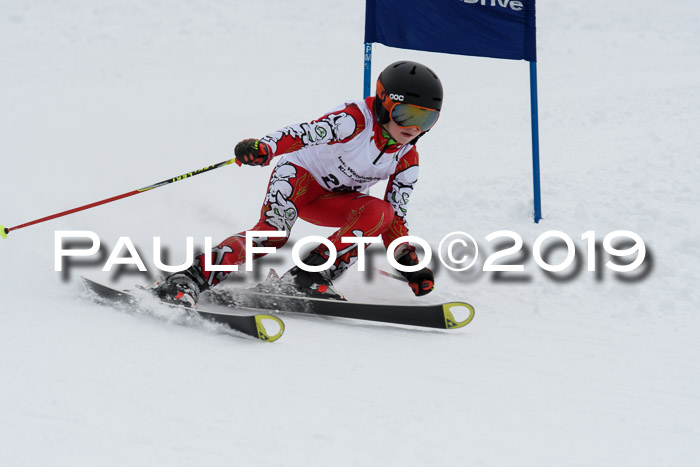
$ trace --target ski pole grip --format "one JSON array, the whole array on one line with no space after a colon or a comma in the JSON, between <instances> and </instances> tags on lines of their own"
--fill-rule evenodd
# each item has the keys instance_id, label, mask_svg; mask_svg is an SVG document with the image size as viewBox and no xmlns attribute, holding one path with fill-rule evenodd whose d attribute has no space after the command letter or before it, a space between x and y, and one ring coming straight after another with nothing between
<instances>
[{"instance_id":1,"label":"ski pole grip","mask_svg":"<svg viewBox=\"0 0 700 467\"><path fill-rule=\"evenodd\" d=\"M0 236L4 239L6 239L9 232L9 228L8 230L4 225L0 225Z\"/></svg>"}]
</instances>

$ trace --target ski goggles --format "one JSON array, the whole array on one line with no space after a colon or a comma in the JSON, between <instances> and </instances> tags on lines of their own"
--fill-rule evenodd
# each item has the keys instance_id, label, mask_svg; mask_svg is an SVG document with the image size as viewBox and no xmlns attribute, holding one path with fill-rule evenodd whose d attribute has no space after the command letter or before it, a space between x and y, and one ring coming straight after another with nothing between
<instances>
[{"instance_id":1,"label":"ski goggles","mask_svg":"<svg viewBox=\"0 0 700 467\"><path fill-rule=\"evenodd\" d=\"M428 131L437 122L440 111L423 107L416 106L411 104L395 103L391 108L389 115L391 119L398 125L402 127L416 127L423 132Z\"/></svg>"}]
</instances>

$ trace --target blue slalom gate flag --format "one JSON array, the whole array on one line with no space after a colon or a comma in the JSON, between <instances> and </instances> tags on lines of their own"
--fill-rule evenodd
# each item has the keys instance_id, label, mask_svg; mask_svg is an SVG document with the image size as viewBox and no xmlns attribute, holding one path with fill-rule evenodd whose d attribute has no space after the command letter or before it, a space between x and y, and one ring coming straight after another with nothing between
<instances>
[{"instance_id":1,"label":"blue slalom gate flag","mask_svg":"<svg viewBox=\"0 0 700 467\"><path fill-rule=\"evenodd\" d=\"M393 47L434 52L519 60L536 61L536 41L535 0L366 0L365 43L377 42Z\"/></svg>"}]
</instances>

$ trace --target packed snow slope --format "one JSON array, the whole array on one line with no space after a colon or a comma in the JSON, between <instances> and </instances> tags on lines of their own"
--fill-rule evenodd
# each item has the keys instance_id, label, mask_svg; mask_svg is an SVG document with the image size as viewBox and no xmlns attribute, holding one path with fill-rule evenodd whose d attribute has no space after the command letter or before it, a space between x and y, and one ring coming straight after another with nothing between
<instances>
[{"instance_id":1,"label":"packed snow slope","mask_svg":"<svg viewBox=\"0 0 700 467\"><path fill-rule=\"evenodd\" d=\"M336 284L352 300L409 304L465 300L476 306L477 317L466 329L433 331L286 315L287 333L272 345L241 339L216 329L193 327L95 305L82 297L77 277L82 274L123 287L146 283L154 273L152 237L159 236L172 264L184 262L185 237L222 239L255 224L271 169L230 166L111 204L13 232L0 243L0 466L148 465L623 466L692 466L700 456L699 294L700 220L700 6L693 0L588 1L538 3L538 57L544 220L533 224L528 66L523 62L422 53L375 46L373 75L394 60L411 59L429 64L444 81L445 103L439 123L420 143L421 175L408 212L411 232L436 247L448 232L468 231L482 247L477 265L467 272L451 272L436 261L437 287L433 294L417 300L403 283L379 276L368 282L354 269ZM0 1L0 152L2 164L0 222L8 227L138 188L233 157L235 142L318 117L343 101L361 98L364 3L360 1L60 0ZM104 252L63 273L54 271L54 233L61 230L96 232ZM604 236L618 229L637 233L648 249L640 270L618 275L605 266ZM533 258L535 239L550 229L566 233L576 245L576 262L560 273L544 274ZM500 261L524 264L524 272L500 275L482 271L485 259L507 240L486 241L490 232L515 231L523 240L523 250ZM100 270L121 236L128 236L143 255L148 274L128 266L121 275ZM256 274L291 266L289 249L259 265ZM600 255L595 272L588 271L588 241L581 236L591 230ZM299 221L292 240L331 232ZM564 260L563 241L547 241L558 246L548 260L554 265ZM374 264L388 268L380 248Z\"/></svg>"}]
</instances>

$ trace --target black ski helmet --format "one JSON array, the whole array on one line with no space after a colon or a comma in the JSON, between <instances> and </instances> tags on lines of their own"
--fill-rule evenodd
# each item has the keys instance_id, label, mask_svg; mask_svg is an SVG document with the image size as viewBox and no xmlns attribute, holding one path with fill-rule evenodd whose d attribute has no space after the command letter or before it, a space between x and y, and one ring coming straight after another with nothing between
<instances>
[{"instance_id":1,"label":"black ski helmet","mask_svg":"<svg viewBox=\"0 0 700 467\"><path fill-rule=\"evenodd\" d=\"M443 91L441 82L437 75L428 67L419 63L411 61L401 61L390 64L380 74L377 81L375 101L373 107L374 116L380 125L388 123L390 119L390 111L394 103L402 103L409 104L430 109L441 110L442 105Z\"/></svg>"}]
</instances>

